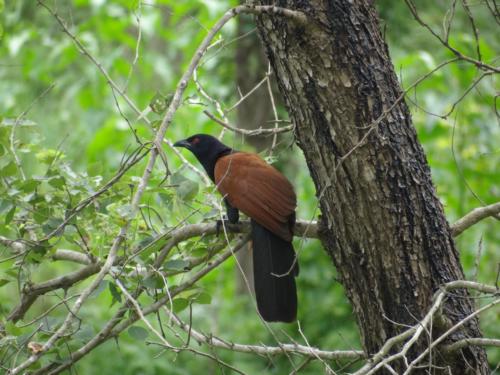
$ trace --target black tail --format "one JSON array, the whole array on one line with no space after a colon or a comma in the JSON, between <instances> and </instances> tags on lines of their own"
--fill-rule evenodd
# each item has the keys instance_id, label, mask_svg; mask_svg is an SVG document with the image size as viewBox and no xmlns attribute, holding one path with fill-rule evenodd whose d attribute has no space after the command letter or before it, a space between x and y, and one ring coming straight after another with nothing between
<instances>
[{"instance_id":1,"label":"black tail","mask_svg":"<svg viewBox=\"0 0 500 375\"><path fill-rule=\"evenodd\" d=\"M285 322L292 322L296 319L297 307L297 297L295 279L299 271L298 264L294 250L291 242L287 242L252 220L253 262L255 291L258 309L262 317L265 321L272 322L278 321Z\"/></svg>"}]
</instances>

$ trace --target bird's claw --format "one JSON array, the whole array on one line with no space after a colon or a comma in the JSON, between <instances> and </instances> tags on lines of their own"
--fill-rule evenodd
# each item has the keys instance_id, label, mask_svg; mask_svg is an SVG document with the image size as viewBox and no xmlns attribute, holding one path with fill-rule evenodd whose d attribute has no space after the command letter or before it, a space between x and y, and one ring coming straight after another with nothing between
<instances>
[{"instance_id":1,"label":"bird's claw","mask_svg":"<svg viewBox=\"0 0 500 375\"><path fill-rule=\"evenodd\" d=\"M222 219L221 221L220 219L216 221L216 237L219 237L220 231L220 229L222 225Z\"/></svg>"},{"instance_id":2,"label":"bird's claw","mask_svg":"<svg viewBox=\"0 0 500 375\"><path fill-rule=\"evenodd\" d=\"M216 236L219 237L222 228L223 232L226 231L223 229L234 223L230 223L232 222L226 218L222 219L220 219L216 221Z\"/></svg>"}]
</instances>

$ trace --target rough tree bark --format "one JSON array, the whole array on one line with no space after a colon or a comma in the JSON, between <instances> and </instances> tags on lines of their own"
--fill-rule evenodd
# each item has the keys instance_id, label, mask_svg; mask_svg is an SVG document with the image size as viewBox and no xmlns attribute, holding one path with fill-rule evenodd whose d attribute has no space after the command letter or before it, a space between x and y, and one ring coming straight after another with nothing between
<instances>
[{"instance_id":1,"label":"rough tree bark","mask_svg":"<svg viewBox=\"0 0 500 375\"><path fill-rule=\"evenodd\" d=\"M316 187L321 210L322 240L325 248L335 263L356 315L365 351L375 353L387 339L398 334L404 327L393 323L413 324L424 316L430 305L433 293L442 283L465 278L443 209L432 184L429 166L417 138L410 114L404 100L397 102L402 93L379 28L378 15L369 0L277 0L274 5L303 11L311 21L306 25L299 25L282 17L262 15L256 20L261 38L276 75L281 93L284 98L291 118L296 125L297 143L303 151ZM450 367L444 374L489 373L484 349L471 346L450 358L443 355L433 355L437 365ZM457 322L472 312L473 308L469 298L449 297L441 324L434 324L433 333L438 334L452 322ZM481 336L477 320L473 320L449 340ZM429 343L423 339L409 356L419 353ZM368 126L381 116L385 116L377 126ZM397 373L402 373L403 363L398 363ZM269 5L270 1L257 1L256 4Z\"/></svg>"}]
</instances>

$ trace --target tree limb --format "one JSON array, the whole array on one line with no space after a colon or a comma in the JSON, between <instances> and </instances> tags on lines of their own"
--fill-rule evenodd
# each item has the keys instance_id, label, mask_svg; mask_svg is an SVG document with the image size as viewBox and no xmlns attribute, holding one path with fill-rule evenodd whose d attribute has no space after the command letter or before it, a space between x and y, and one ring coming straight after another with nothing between
<instances>
[{"instance_id":1,"label":"tree limb","mask_svg":"<svg viewBox=\"0 0 500 375\"><path fill-rule=\"evenodd\" d=\"M14 240L7 238L3 236L0 236L0 244L11 249L16 253L21 253L25 251L26 247L19 239Z\"/></svg>"},{"instance_id":2,"label":"tree limb","mask_svg":"<svg viewBox=\"0 0 500 375\"><path fill-rule=\"evenodd\" d=\"M239 352L257 354L265 356L274 356L286 353L297 354L315 359L320 358L330 360L358 359L365 358L365 353L360 350L345 350L325 351L313 347L296 344L283 344L277 347L262 345L248 345L228 342L210 334L206 335L197 331L181 320L175 315L173 315L175 323L182 329L187 332L200 344L206 344L213 347Z\"/></svg>"},{"instance_id":3,"label":"tree limb","mask_svg":"<svg viewBox=\"0 0 500 375\"><path fill-rule=\"evenodd\" d=\"M27 311L39 296L60 288L67 289L79 282L98 272L101 267L97 262L84 267L77 271L37 284L27 284L23 289L20 303L11 311L7 317L7 319L15 322L23 318Z\"/></svg>"},{"instance_id":4,"label":"tree limb","mask_svg":"<svg viewBox=\"0 0 500 375\"><path fill-rule=\"evenodd\" d=\"M448 345L443 348L443 351L450 353L472 345L485 346L489 346L500 347L500 339L486 338L467 338L462 340L457 341L452 344Z\"/></svg>"},{"instance_id":5,"label":"tree limb","mask_svg":"<svg viewBox=\"0 0 500 375\"><path fill-rule=\"evenodd\" d=\"M479 207L474 209L463 217L451 225L452 236L455 237L459 236L464 231L478 222L486 218L492 216L499 220L500 208L500 202L483 207Z\"/></svg>"}]
</instances>

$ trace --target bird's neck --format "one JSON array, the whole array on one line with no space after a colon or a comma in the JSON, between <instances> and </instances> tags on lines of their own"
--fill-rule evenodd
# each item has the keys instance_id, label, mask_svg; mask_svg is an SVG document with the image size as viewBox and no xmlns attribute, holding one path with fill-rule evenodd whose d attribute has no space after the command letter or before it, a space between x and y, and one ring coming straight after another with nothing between
<instances>
[{"instance_id":1,"label":"bird's neck","mask_svg":"<svg viewBox=\"0 0 500 375\"><path fill-rule=\"evenodd\" d=\"M213 182L215 183L215 175L214 177L215 170L215 166L219 158L235 152L237 152L236 151L230 148L226 148L222 150L221 150L210 157L209 158L205 158L202 160L200 160L200 162L203 166L206 172L212 181Z\"/></svg>"}]
</instances>

